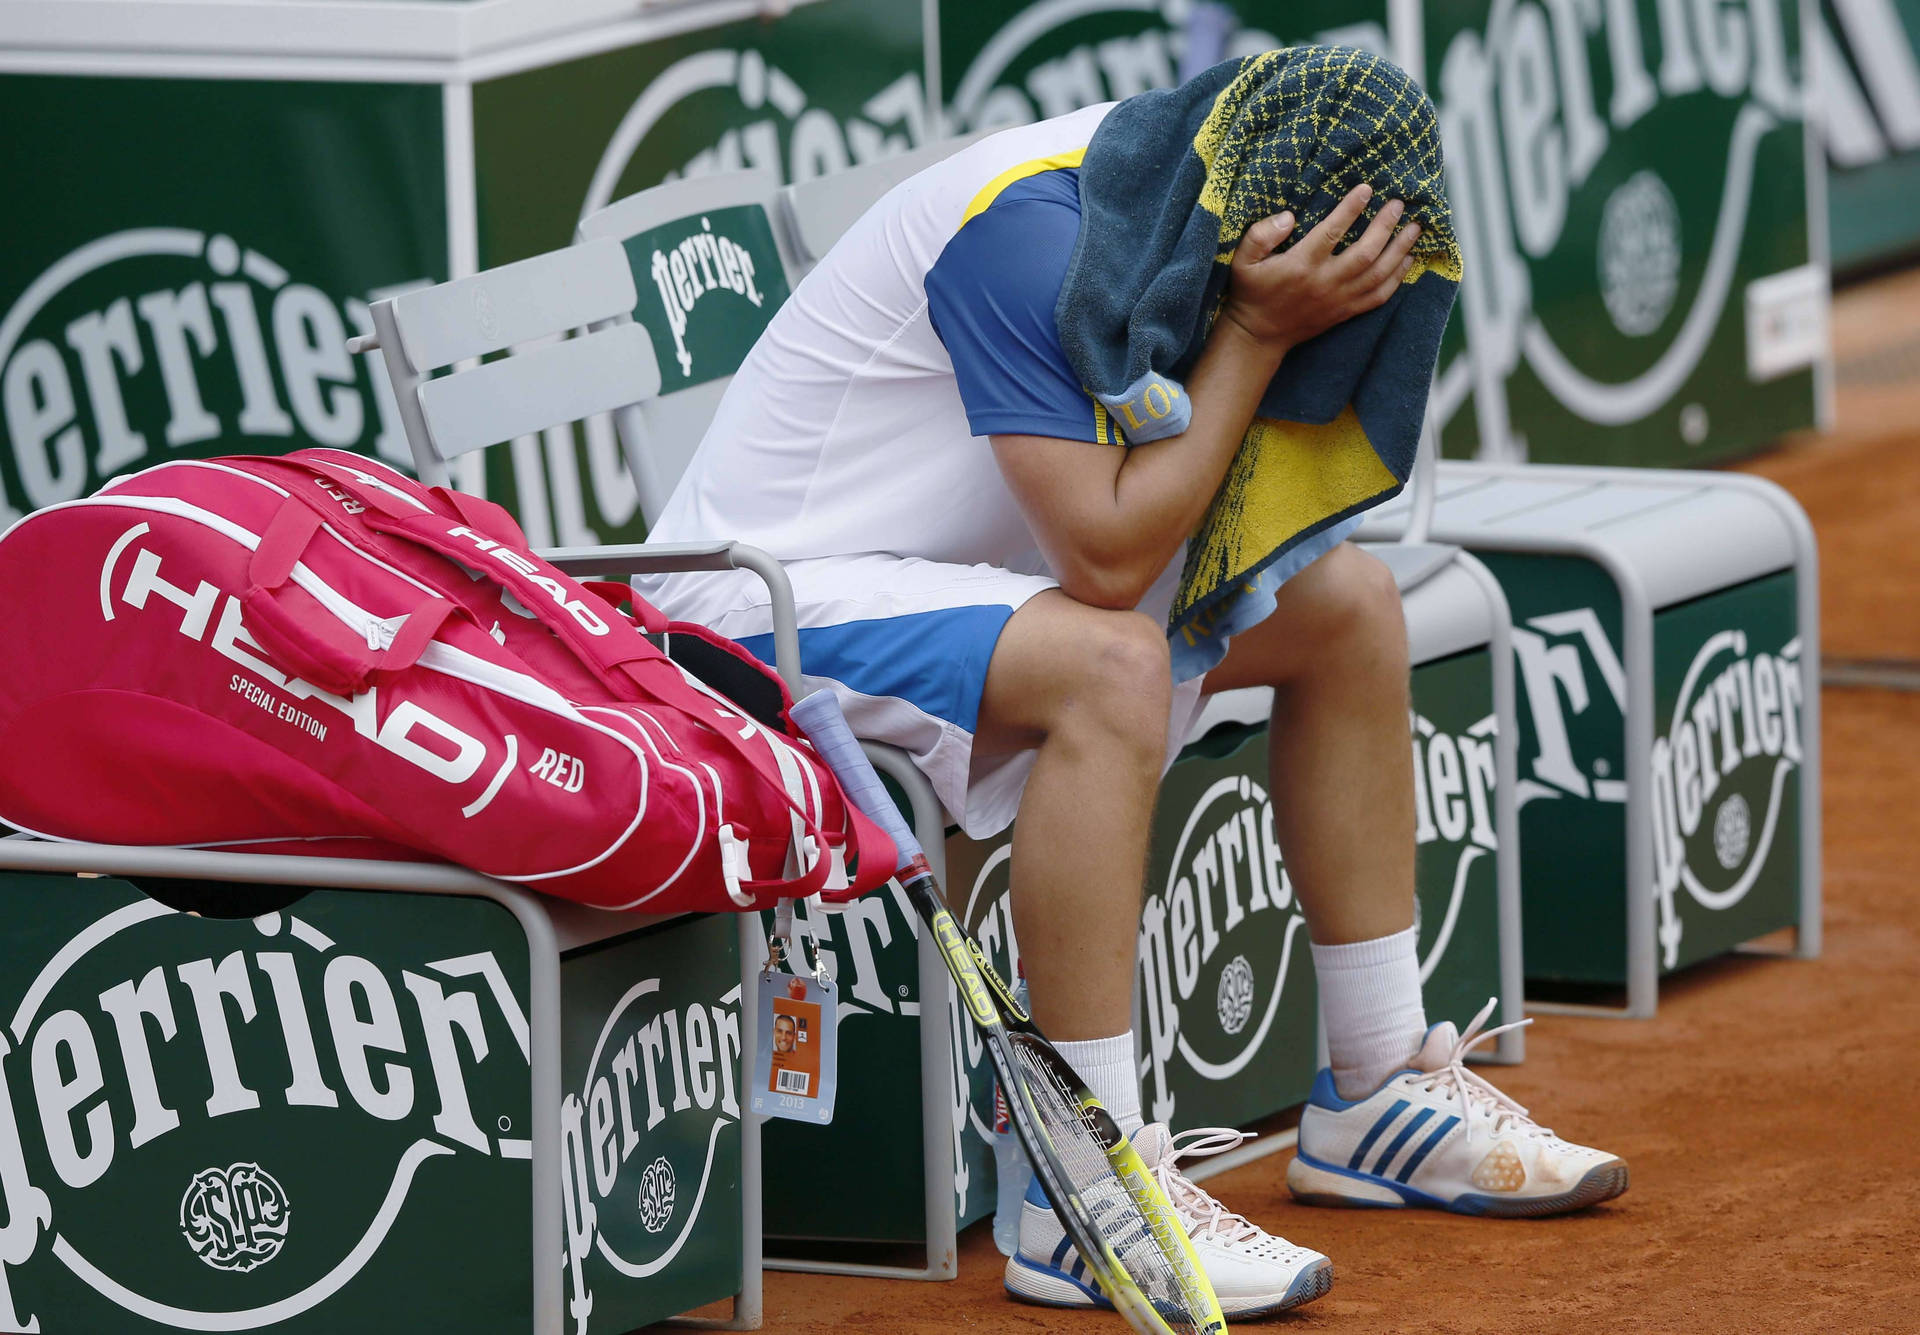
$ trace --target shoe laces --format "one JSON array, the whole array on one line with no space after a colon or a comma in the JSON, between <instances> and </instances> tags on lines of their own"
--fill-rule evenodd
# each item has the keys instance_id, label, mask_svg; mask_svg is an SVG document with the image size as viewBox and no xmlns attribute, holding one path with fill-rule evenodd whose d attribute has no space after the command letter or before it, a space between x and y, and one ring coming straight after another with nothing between
<instances>
[{"instance_id":1,"label":"shoe laces","mask_svg":"<svg viewBox=\"0 0 1920 1335\"><path fill-rule=\"evenodd\" d=\"M1465 1065L1467 1055L1482 1043L1532 1023L1532 1017L1486 1029L1485 1025L1499 1002L1492 997L1465 1030L1459 1034L1445 1062L1432 1071L1412 1077L1409 1081L1411 1088L1440 1093L1449 1100L1457 1098L1462 1105L1466 1139L1471 1143L1477 1125L1486 1127L1490 1138L1509 1133L1529 1138L1554 1139L1553 1131L1531 1120L1527 1108Z\"/></svg>"},{"instance_id":2,"label":"shoe laces","mask_svg":"<svg viewBox=\"0 0 1920 1335\"><path fill-rule=\"evenodd\" d=\"M1263 1230L1226 1206L1177 1170L1182 1160L1208 1157L1233 1150L1255 1135L1232 1128L1194 1128L1170 1137L1167 1150L1154 1169L1158 1183L1189 1228L1190 1236L1204 1236L1227 1245L1258 1240L1266 1235Z\"/></svg>"}]
</instances>

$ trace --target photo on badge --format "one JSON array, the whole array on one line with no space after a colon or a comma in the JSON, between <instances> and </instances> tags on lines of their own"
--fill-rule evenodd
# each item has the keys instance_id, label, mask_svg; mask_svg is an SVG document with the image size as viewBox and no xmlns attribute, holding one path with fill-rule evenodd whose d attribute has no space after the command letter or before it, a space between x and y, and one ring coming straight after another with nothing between
<instances>
[{"instance_id":1,"label":"photo on badge","mask_svg":"<svg viewBox=\"0 0 1920 1335\"><path fill-rule=\"evenodd\" d=\"M763 971L758 981L757 1012L758 1023L751 1104L754 1113L822 1125L831 1121L836 1083L837 1034L835 989L832 980Z\"/></svg>"}]
</instances>

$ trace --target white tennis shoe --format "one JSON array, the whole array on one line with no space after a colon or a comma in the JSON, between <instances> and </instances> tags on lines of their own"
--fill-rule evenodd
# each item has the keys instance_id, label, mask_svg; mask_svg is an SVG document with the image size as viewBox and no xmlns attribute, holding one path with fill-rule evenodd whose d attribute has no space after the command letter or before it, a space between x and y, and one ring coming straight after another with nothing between
<instances>
[{"instance_id":1,"label":"white tennis shoe","mask_svg":"<svg viewBox=\"0 0 1920 1335\"><path fill-rule=\"evenodd\" d=\"M1297 1307L1325 1294L1332 1285L1332 1266L1327 1257L1268 1233L1235 1213L1177 1171L1179 1161L1230 1151L1247 1138L1243 1132L1222 1128L1195 1129L1172 1137L1164 1124L1154 1122L1133 1133L1133 1145L1156 1177L1187 1229L1200 1262L1214 1286L1224 1315L1230 1320L1265 1315ZM1005 1286L1012 1295L1027 1302L1059 1307L1112 1307L1057 1220L1036 1178L1023 1205L1019 1247L1006 1265Z\"/></svg>"},{"instance_id":2,"label":"white tennis shoe","mask_svg":"<svg viewBox=\"0 0 1920 1335\"><path fill-rule=\"evenodd\" d=\"M1628 1189L1628 1165L1615 1155L1567 1142L1531 1119L1526 1109L1462 1063L1473 1047L1530 1021L1483 1029L1497 1002L1490 1000L1462 1035L1450 1021L1433 1026L1411 1064L1367 1097L1352 1102L1339 1097L1329 1070L1320 1070L1300 1123L1297 1155L1288 1168L1288 1187L1305 1204L1381 1208L1426 1207L1472 1215L1534 1217L1561 1214L1615 1198Z\"/></svg>"}]
</instances>

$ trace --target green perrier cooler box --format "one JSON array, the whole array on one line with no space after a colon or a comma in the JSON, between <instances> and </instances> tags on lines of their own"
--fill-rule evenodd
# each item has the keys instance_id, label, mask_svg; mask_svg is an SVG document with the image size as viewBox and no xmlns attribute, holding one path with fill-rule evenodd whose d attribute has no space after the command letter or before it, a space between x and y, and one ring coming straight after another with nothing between
<instances>
[{"instance_id":1,"label":"green perrier cooler box","mask_svg":"<svg viewBox=\"0 0 1920 1335\"><path fill-rule=\"evenodd\" d=\"M0 873L7 964L0 1002L0 1330L62 1335L271 1330L296 1335L403 1330L415 1335L615 1335L742 1291L739 976L736 922L729 917L679 919L574 949L559 959L559 996L535 983L529 931L504 899L415 893L245 888L284 906L243 919L176 911L122 879ZM540 1095L532 1048L559 1034L558 1082ZM537 1161L557 1168L562 1188L542 1208L535 1185ZM533 923L545 918L537 900L512 897ZM550 1097L558 1117L534 1118L535 1098Z\"/></svg>"},{"instance_id":2,"label":"green perrier cooler box","mask_svg":"<svg viewBox=\"0 0 1920 1335\"><path fill-rule=\"evenodd\" d=\"M13 203L0 262L0 527L21 513L91 493L109 478L171 460L328 446L412 465L380 355L349 356L346 339L368 331L371 301L569 245L582 214L682 173L766 165L797 181L921 146L934 135L924 96L922 6L887 0L802 0L776 21L737 5L596 0L451 0L345 5L328 0L128 0L103 21L97 4L19 0L0 7L0 186ZM560 426L454 462L455 484L508 505L536 546L589 546L644 538L637 494L611 431Z\"/></svg>"},{"instance_id":3,"label":"green perrier cooler box","mask_svg":"<svg viewBox=\"0 0 1920 1335\"><path fill-rule=\"evenodd\" d=\"M1786 927L1797 928L1796 954L1818 953L1820 925L1817 559L1811 527L1794 499L1769 482L1730 473L1442 463L1431 536L1470 548L1500 582L1512 611L1519 722L1518 788L1525 967L1529 980L1613 989L1624 985L1632 1014L1652 1014L1659 977ZM1384 537L1407 508L1397 500L1375 522Z\"/></svg>"},{"instance_id":4,"label":"green perrier cooler box","mask_svg":"<svg viewBox=\"0 0 1920 1335\"><path fill-rule=\"evenodd\" d=\"M7 873L0 881L8 966L0 986L0 1219L0 1330L86 1333L269 1329L318 1335L344 1330L529 1331L534 1322L528 947L511 913L490 900L317 891L260 918L221 920L174 912L123 881Z\"/></svg>"}]
</instances>

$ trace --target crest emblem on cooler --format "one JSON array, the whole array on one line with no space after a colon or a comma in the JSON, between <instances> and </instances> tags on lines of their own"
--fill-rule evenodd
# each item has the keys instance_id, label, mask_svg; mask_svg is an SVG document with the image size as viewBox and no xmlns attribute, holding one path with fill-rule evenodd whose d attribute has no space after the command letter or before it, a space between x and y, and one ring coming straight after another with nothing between
<instances>
[{"instance_id":1,"label":"crest emblem on cooler","mask_svg":"<svg viewBox=\"0 0 1920 1335\"><path fill-rule=\"evenodd\" d=\"M639 1205L643 1225L649 1233L660 1233L672 1219L675 1205L675 1178L670 1162L663 1156L656 1158L643 1173L640 1186Z\"/></svg>"},{"instance_id":2,"label":"crest emblem on cooler","mask_svg":"<svg viewBox=\"0 0 1920 1335\"><path fill-rule=\"evenodd\" d=\"M1715 818L1714 839L1716 856L1722 867L1730 870L1739 865L1746 855L1751 833L1750 808L1744 797L1736 793L1728 796L1720 805Z\"/></svg>"},{"instance_id":3,"label":"crest emblem on cooler","mask_svg":"<svg viewBox=\"0 0 1920 1335\"><path fill-rule=\"evenodd\" d=\"M181 1202L181 1229L191 1247L203 1262L218 1270L245 1272L266 1264L279 1254L287 1238L290 1210L285 1190L271 1175L255 1163L236 1163L226 1168L210 1167L194 1175Z\"/></svg>"},{"instance_id":4,"label":"crest emblem on cooler","mask_svg":"<svg viewBox=\"0 0 1920 1335\"><path fill-rule=\"evenodd\" d=\"M1655 332L1671 310L1678 290L1681 259L1681 227L1678 207L1665 183L1651 170L1640 170L1612 192L1602 211L1598 248L1598 273L1604 305L1613 324L1624 334L1636 338Z\"/></svg>"},{"instance_id":5,"label":"crest emblem on cooler","mask_svg":"<svg viewBox=\"0 0 1920 1335\"><path fill-rule=\"evenodd\" d=\"M1252 1009L1255 986L1253 972L1244 955L1237 955L1223 970L1216 992L1217 1014L1223 1031L1229 1034L1237 1034L1243 1029Z\"/></svg>"}]
</instances>

